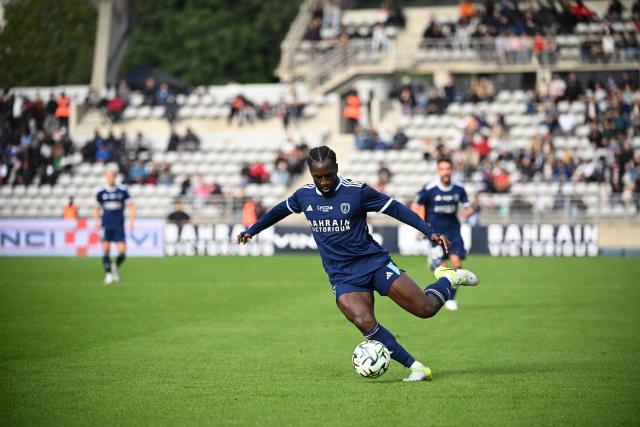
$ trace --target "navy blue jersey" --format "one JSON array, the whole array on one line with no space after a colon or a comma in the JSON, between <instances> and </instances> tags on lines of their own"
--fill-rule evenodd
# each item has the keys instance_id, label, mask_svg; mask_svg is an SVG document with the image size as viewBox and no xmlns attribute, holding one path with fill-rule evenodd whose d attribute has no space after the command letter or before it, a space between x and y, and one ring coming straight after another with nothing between
<instances>
[{"instance_id":1,"label":"navy blue jersey","mask_svg":"<svg viewBox=\"0 0 640 427\"><path fill-rule=\"evenodd\" d=\"M117 185L114 187L103 186L98 192L96 198L98 203L102 209L102 227L107 228L116 228L124 226L124 212L126 201L130 199L130 196L126 186L122 185Z\"/></svg>"},{"instance_id":2,"label":"navy blue jersey","mask_svg":"<svg viewBox=\"0 0 640 427\"><path fill-rule=\"evenodd\" d=\"M457 215L458 209L458 205L469 206L469 201L466 192L463 186L456 182L451 183L448 187L443 186L439 179L425 186L418 194L417 203L425 206L426 221L435 229L445 234L452 231L459 232L460 224Z\"/></svg>"},{"instance_id":3,"label":"navy blue jersey","mask_svg":"<svg viewBox=\"0 0 640 427\"><path fill-rule=\"evenodd\" d=\"M284 202L276 206L248 230L249 234L254 235L292 213L303 213L308 221L321 256L323 265L333 285L363 285L362 279L390 262L388 251L375 241L369 233L366 220L368 212L386 213L414 227L430 237L434 232L418 216L403 205L385 194L380 193L363 183L339 177L339 183L334 193L329 197L322 194L313 184L305 185L299 189Z\"/></svg>"}]
</instances>

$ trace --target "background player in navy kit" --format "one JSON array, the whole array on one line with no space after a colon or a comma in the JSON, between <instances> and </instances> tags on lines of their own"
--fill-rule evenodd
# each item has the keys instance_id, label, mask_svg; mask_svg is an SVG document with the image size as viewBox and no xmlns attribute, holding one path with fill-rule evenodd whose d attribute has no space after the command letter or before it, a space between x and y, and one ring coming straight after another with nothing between
<instances>
[{"instance_id":1,"label":"background player in navy kit","mask_svg":"<svg viewBox=\"0 0 640 427\"><path fill-rule=\"evenodd\" d=\"M94 218L97 227L101 229L103 256L102 260L105 273L105 284L110 284L119 281L119 268L125 260L126 256L125 223L124 216L125 205L129 207L129 230L133 229L135 217L135 207L132 202L126 186L118 184L116 184L117 171L110 169L105 173L106 185L99 190L96 197L97 204L94 210ZM112 263L110 255L110 247L112 241L116 244L118 255L115 263Z\"/></svg>"},{"instance_id":2,"label":"background player in navy kit","mask_svg":"<svg viewBox=\"0 0 640 427\"><path fill-rule=\"evenodd\" d=\"M452 164L451 160L444 158L438 161L437 167L438 179L425 186L418 194L415 203L425 206L425 221L438 231L447 235L452 245L451 249L446 253L436 244L428 243L432 247L430 253L430 265L433 271L439 266L446 267L448 259L453 269L462 269L462 260L466 258L466 252L460 231L461 226L457 216L458 210L458 204L462 204L463 208L461 215L467 218L474 213L464 188L461 184L452 181ZM454 311L458 308L455 297L457 290L453 290L452 298L445 303L445 308Z\"/></svg>"},{"instance_id":3,"label":"background player in navy kit","mask_svg":"<svg viewBox=\"0 0 640 427\"><path fill-rule=\"evenodd\" d=\"M325 146L312 149L307 160L314 183L301 187L293 195L264 214L252 227L237 236L238 243L246 243L255 235L293 213L304 213L309 223L320 253L323 265L330 279L339 309L367 338L384 343L390 351L392 358L412 371L406 381L415 381L432 378L430 369L417 361L400 345L392 334L376 321L374 313L374 289L381 295L387 295L405 310L421 318L428 318L434 316L450 296L456 285L477 285L478 279L472 272L465 270L443 270L437 281L423 290L391 260L387 250L374 241L368 231L366 220L367 212L384 213L412 226L448 250L450 243L445 235L437 234L416 214L402 204L362 183L339 177L335 153Z\"/></svg>"}]
</instances>

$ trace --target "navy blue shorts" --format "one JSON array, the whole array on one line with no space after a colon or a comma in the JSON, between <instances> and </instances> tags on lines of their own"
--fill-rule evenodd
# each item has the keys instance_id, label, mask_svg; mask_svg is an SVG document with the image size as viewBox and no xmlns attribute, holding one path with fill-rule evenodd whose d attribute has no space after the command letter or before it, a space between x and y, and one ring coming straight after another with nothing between
<instances>
[{"instance_id":1,"label":"navy blue shorts","mask_svg":"<svg viewBox=\"0 0 640 427\"><path fill-rule=\"evenodd\" d=\"M103 227L101 231L101 240L111 242L125 242L125 231L124 227Z\"/></svg>"},{"instance_id":2,"label":"navy blue shorts","mask_svg":"<svg viewBox=\"0 0 640 427\"><path fill-rule=\"evenodd\" d=\"M334 285L333 290L337 301L342 294L353 292L370 292L377 291L380 295L384 296L388 295L389 289L394 282L400 275L401 271L392 260L388 264L363 277L362 285L354 285L350 284Z\"/></svg>"},{"instance_id":3,"label":"navy blue shorts","mask_svg":"<svg viewBox=\"0 0 640 427\"><path fill-rule=\"evenodd\" d=\"M439 246L442 250L442 255L441 259L448 259L448 255L451 254L458 255L461 259L465 259L467 254L464 245L460 232L459 231L450 233L444 232L444 233L450 241L452 245L448 253L444 253L444 249L434 241L430 241L433 248L437 247Z\"/></svg>"}]
</instances>

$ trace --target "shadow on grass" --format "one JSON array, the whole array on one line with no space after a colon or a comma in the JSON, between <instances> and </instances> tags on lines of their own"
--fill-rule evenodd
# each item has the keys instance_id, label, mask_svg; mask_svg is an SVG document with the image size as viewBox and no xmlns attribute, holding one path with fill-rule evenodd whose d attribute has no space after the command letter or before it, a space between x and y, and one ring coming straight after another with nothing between
<instances>
[{"instance_id":1,"label":"shadow on grass","mask_svg":"<svg viewBox=\"0 0 640 427\"><path fill-rule=\"evenodd\" d=\"M517 375L526 375L558 372L566 370L569 366L559 366L556 364L551 365L542 363L517 363L509 365L505 364L485 366L477 366L459 369L441 370L434 372L434 377L433 381L437 382L458 377L469 377L469 378ZM403 377L394 377L392 378L376 379L368 381L369 384L382 384L397 383L401 381Z\"/></svg>"}]
</instances>

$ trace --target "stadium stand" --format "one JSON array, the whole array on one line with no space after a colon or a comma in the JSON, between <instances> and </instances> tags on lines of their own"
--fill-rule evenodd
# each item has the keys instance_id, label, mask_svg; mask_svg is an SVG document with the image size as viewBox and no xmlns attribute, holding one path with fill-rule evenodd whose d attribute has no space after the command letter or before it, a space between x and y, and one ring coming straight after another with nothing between
<instances>
[{"instance_id":1,"label":"stadium stand","mask_svg":"<svg viewBox=\"0 0 640 427\"><path fill-rule=\"evenodd\" d=\"M621 69L619 64L638 64L638 29L640 9L636 2L621 12L588 1L584 9L558 11L553 19L542 20L524 7L510 11L517 2L505 2L505 7L490 14L477 4L462 2L461 7L396 9L386 3L374 10L341 10L335 2L318 3L306 1L283 46L283 59L305 83L283 84L203 86L184 92L151 80L138 90L131 90L124 81L99 93L84 86L45 88L14 88L0 98L2 158L0 162L1 196L0 217L59 217L68 198L73 197L81 216L87 217L107 163L116 164L138 202L141 217L165 217L176 198L183 198L189 210L206 218L238 217L247 197L271 205L298 184L307 148L329 141L340 152L342 174L365 180L407 203L421 186L435 177L435 158L452 157L461 179L487 215L495 219L534 216L538 218L630 217L637 215L640 186L640 95L636 73L622 81L617 74L586 87L580 80L546 67L563 63L597 65L600 73ZM336 133L319 112L327 108L335 118L341 116L341 106L328 101L326 82L335 81L333 94L347 94L356 76L381 73L393 80L393 74L420 69L425 63L437 68L442 63L464 65L466 76L427 84L406 82L393 90L377 123L367 113L347 140ZM538 74L536 90L496 88L491 72L469 79L468 74L489 64L500 66L521 65L521 71ZM58 107L63 92L70 102L71 118L67 125ZM349 66L384 64L383 68L360 68L351 74ZM517 46L524 51L500 51L498 44ZM600 48L588 44L598 40Z\"/></svg>"},{"instance_id":2,"label":"stadium stand","mask_svg":"<svg viewBox=\"0 0 640 427\"><path fill-rule=\"evenodd\" d=\"M392 150L391 133L373 138L371 129L354 133L355 146L373 149L354 152L343 171L372 183L401 200L409 202L420 187L435 177L435 160L444 157L451 158L458 172L458 177L489 215L503 216L534 215L547 218L557 216L580 218L598 216L627 216L637 214L640 185L640 93L637 82L608 80L608 90L601 85L595 85L594 90L583 88L573 74L565 80L556 75L550 83L542 82L535 91L501 91L482 98L472 91L457 96L461 101L449 100L445 91L408 84L400 92L398 103L404 113L397 123L390 123L387 128L399 125L409 139L404 150ZM378 174L381 169L388 169L394 177L389 184L380 183ZM434 103L439 104L433 111L428 107ZM360 140L369 138L369 142L363 144ZM478 84L472 81L471 89Z\"/></svg>"},{"instance_id":3,"label":"stadium stand","mask_svg":"<svg viewBox=\"0 0 640 427\"><path fill-rule=\"evenodd\" d=\"M130 184L130 192L139 203L138 216L156 218L165 216L179 197L202 216L233 215L239 213L246 198L258 198L267 204L284 195L288 185L302 171L307 149L323 142L326 136L323 132L299 132L295 129L257 132L231 124L228 132L207 132L198 136L189 126L190 120L200 118L230 120L230 102L239 95L252 100L253 105L276 105L293 92L288 85L234 85L210 87L203 93L200 87L188 95L178 96L179 111L199 111L204 108L216 108L225 114L204 117L183 113L171 124L186 127L182 137L176 130L144 133L137 130L150 121L151 130L165 114L139 114L165 107L154 100L145 106L143 92L130 92L119 131L115 131L108 119L100 129L89 134L90 127L78 125L71 140L68 127L56 117L55 95L68 93L76 110L93 108L89 103L90 92L87 87L63 88L17 88L0 97L0 108L3 124L0 175L3 184L0 193L7 201L0 209L0 217L61 217L63 205L73 196L81 217L88 217L94 204L95 193L103 181L104 172L109 164L117 166L120 172L120 181ZM305 100L305 87L297 87L306 106L307 113L298 112L300 117L311 117L309 112L325 101L321 97L314 102ZM95 103L96 110L102 112L109 100L103 99ZM47 105L40 95L52 93L52 105ZM290 103L285 114L291 115L291 106L297 99Z\"/></svg>"}]
</instances>

